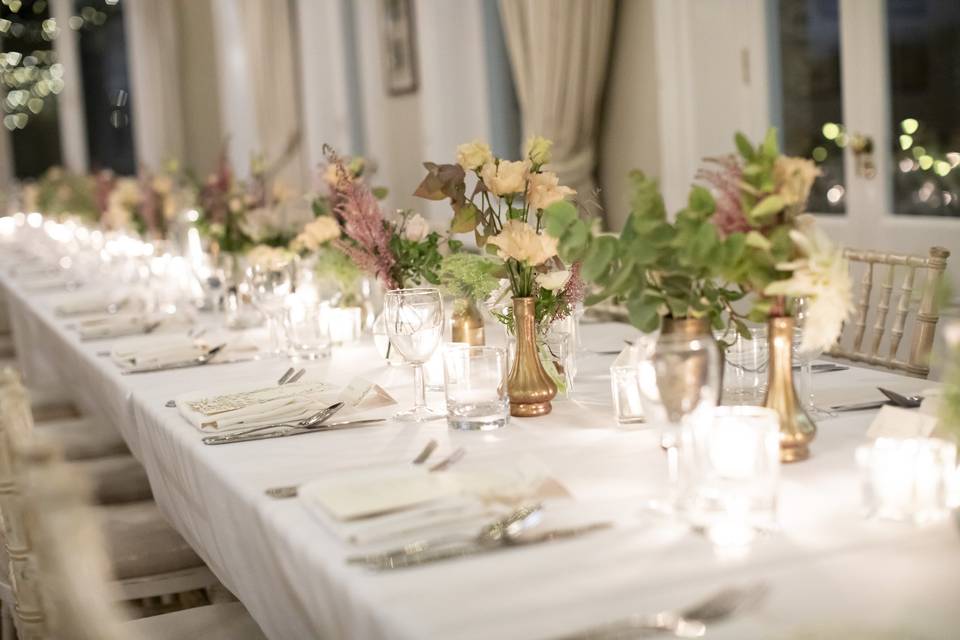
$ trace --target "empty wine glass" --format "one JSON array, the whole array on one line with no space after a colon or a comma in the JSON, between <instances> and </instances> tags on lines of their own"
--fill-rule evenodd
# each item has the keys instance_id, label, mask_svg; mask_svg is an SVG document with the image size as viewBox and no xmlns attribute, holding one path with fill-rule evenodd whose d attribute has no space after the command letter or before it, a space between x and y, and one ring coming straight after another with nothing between
<instances>
[{"instance_id":1,"label":"empty wine glass","mask_svg":"<svg viewBox=\"0 0 960 640\"><path fill-rule=\"evenodd\" d=\"M391 345L405 360L413 366L415 378L414 408L394 415L397 420L419 422L443 418L444 414L431 410L426 406L423 364L428 361L440 343L444 324L442 299L439 290L431 288L413 288L387 291L384 302L384 320Z\"/></svg>"},{"instance_id":2,"label":"empty wine glass","mask_svg":"<svg viewBox=\"0 0 960 640\"><path fill-rule=\"evenodd\" d=\"M812 383L812 364L823 352L819 350L802 350L802 343L804 328L809 316L810 303L808 299L801 297L796 299L795 324L794 337L792 347L795 361L800 365L800 388L799 393L802 405L809 415L816 416L830 415L829 411L816 406Z\"/></svg>"},{"instance_id":3,"label":"empty wine glass","mask_svg":"<svg viewBox=\"0 0 960 640\"><path fill-rule=\"evenodd\" d=\"M660 428L660 443L667 456L668 478L672 493L671 502L675 505L681 494L681 445L683 429L701 420L711 420L713 410L717 406L720 387L720 358L716 343L711 336L693 337L674 335L661 335L657 340L648 342L638 367L638 386L646 420Z\"/></svg>"},{"instance_id":4,"label":"empty wine glass","mask_svg":"<svg viewBox=\"0 0 960 640\"><path fill-rule=\"evenodd\" d=\"M280 264L254 264L247 268L246 275L250 288L252 300L264 317L266 322L269 341L269 353L278 354L283 352L285 348L284 343L283 321L285 311L284 302L286 298L292 291L292 281L291 266L288 262Z\"/></svg>"}]
</instances>

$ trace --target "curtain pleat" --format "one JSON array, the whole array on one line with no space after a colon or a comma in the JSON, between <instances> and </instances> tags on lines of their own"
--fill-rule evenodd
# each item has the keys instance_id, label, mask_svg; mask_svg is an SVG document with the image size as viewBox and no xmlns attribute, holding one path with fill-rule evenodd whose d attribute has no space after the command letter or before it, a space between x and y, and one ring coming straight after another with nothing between
<instances>
[{"instance_id":1,"label":"curtain pleat","mask_svg":"<svg viewBox=\"0 0 960 640\"><path fill-rule=\"evenodd\" d=\"M500 10L520 108L524 138L539 134L554 140L552 169L557 172L563 183L575 188L583 199L590 199L595 189L596 147L600 103L605 82L614 12L614 0L500 0Z\"/></svg>"}]
</instances>

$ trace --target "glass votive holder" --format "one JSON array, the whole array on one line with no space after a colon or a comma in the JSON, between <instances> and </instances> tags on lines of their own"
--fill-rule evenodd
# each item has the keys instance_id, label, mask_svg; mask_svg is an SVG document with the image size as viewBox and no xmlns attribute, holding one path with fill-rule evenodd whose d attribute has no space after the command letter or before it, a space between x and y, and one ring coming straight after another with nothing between
<instances>
[{"instance_id":1,"label":"glass votive holder","mask_svg":"<svg viewBox=\"0 0 960 640\"><path fill-rule=\"evenodd\" d=\"M856 459L861 472L863 506L867 516L921 525L941 520L948 515L952 504L952 493L956 470L956 444L937 438L878 438L871 444L860 445L856 452Z\"/></svg>"},{"instance_id":2,"label":"glass votive holder","mask_svg":"<svg viewBox=\"0 0 960 640\"><path fill-rule=\"evenodd\" d=\"M766 394L768 358L769 358L766 327L748 328L750 338L737 334L733 342L725 351L723 387L723 403L733 405L754 405L761 404Z\"/></svg>"},{"instance_id":3,"label":"glass votive holder","mask_svg":"<svg viewBox=\"0 0 960 640\"><path fill-rule=\"evenodd\" d=\"M506 425L509 419L509 401L506 385L506 354L503 348L452 344L447 346L443 354L443 362L448 425L453 429L486 431L500 428Z\"/></svg>"},{"instance_id":4,"label":"glass votive holder","mask_svg":"<svg viewBox=\"0 0 960 640\"><path fill-rule=\"evenodd\" d=\"M717 546L737 546L749 543L757 530L772 527L775 523L780 461L778 416L773 410L754 406L721 406L714 409L712 420L702 420L690 422L681 437L682 479L681 510L693 525L704 529Z\"/></svg>"},{"instance_id":5,"label":"glass votive holder","mask_svg":"<svg viewBox=\"0 0 960 640\"><path fill-rule=\"evenodd\" d=\"M294 359L312 360L328 357L331 351L331 344L329 326L329 304L307 297L302 297L294 294L288 297L284 318L284 329L286 334L288 355Z\"/></svg>"},{"instance_id":6,"label":"glass votive holder","mask_svg":"<svg viewBox=\"0 0 960 640\"><path fill-rule=\"evenodd\" d=\"M637 338L636 342L625 347L617 357L610 368L611 391L617 422L622 425L632 425L646 422L643 404L642 385L656 386L656 376L650 358L656 337L644 335Z\"/></svg>"},{"instance_id":7,"label":"glass votive holder","mask_svg":"<svg viewBox=\"0 0 960 640\"><path fill-rule=\"evenodd\" d=\"M359 340L362 334L362 328L361 319L362 317L361 308L356 307L329 308L329 325L330 339L332 343L337 345L351 343Z\"/></svg>"}]
</instances>

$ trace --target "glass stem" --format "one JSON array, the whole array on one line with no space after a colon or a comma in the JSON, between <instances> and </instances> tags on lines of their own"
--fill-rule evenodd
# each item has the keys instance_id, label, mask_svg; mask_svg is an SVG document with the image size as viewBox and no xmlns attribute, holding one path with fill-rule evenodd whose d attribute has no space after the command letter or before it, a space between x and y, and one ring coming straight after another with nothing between
<instances>
[{"instance_id":1,"label":"glass stem","mask_svg":"<svg viewBox=\"0 0 960 640\"><path fill-rule=\"evenodd\" d=\"M414 408L418 409L426 406L425 393L425 385L423 369L423 363L413 364L415 381L415 389Z\"/></svg>"},{"instance_id":2,"label":"glass stem","mask_svg":"<svg viewBox=\"0 0 960 640\"><path fill-rule=\"evenodd\" d=\"M809 359L805 359L802 364L801 368L801 372L803 405L808 409L814 409L814 396L812 388L812 361Z\"/></svg>"}]
</instances>

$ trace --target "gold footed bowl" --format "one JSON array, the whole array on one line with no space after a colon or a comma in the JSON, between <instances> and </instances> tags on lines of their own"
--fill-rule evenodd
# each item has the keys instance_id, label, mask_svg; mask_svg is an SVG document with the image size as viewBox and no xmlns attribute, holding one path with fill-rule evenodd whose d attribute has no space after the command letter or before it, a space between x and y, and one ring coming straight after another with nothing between
<instances>
[{"instance_id":1,"label":"gold footed bowl","mask_svg":"<svg viewBox=\"0 0 960 640\"><path fill-rule=\"evenodd\" d=\"M556 395L558 389L542 366L536 342L536 326L533 297L513 298L514 324L516 335L516 353L507 381L511 415L515 417L534 417L549 414L552 409L551 401Z\"/></svg>"}]
</instances>

